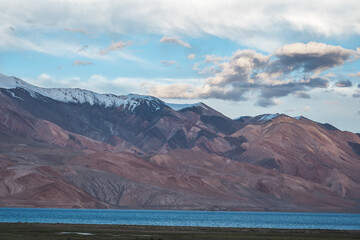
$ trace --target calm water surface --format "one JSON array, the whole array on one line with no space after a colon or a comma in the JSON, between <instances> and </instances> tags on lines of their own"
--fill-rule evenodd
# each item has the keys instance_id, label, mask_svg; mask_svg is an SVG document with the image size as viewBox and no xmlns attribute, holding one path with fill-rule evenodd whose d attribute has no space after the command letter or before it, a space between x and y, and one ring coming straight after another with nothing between
<instances>
[{"instance_id":1,"label":"calm water surface","mask_svg":"<svg viewBox=\"0 0 360 240\"><path fill-rule=\"evenodd\" d=\"M138 225L189 226L220 227L271 228L310 229L332 229L355 230L360 230L360 214L340 214L296 213L280 213L258 212L230 212L196 211L166 211L144 210L109 210L75 209L48 209L26 208L0 208L0 222L17 222L40 223L63 223L86 224L115 224Z\"/></svg>"}]
</instances>

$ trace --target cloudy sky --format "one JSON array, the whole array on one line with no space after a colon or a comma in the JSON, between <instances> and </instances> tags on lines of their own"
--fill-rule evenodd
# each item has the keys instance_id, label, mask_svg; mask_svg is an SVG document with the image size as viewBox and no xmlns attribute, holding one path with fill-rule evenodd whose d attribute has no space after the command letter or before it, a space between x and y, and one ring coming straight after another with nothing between
<instances>
[{"instance_id":1,"label":"cloudy sky","mask_svg":"<svg viewBox=\"0 0 360 240\"><path fill-rule=\"evenodd\" d=\"M156 96L167 102L186 103L203 102L232 118L247 115L256 115L266 113L283 113L293 116L302 115L317 121L330 123L343 130L360 132L360 0L339 1L335 0L272 1L258 0L248 1L230 0L198 1L138 0L125 1L95 0L52 0L21 1L0 1L0 73L19 77L33 84L44 87L81 87L101 93L125 94L134 93Z\"/></svg>"}]
</instances>

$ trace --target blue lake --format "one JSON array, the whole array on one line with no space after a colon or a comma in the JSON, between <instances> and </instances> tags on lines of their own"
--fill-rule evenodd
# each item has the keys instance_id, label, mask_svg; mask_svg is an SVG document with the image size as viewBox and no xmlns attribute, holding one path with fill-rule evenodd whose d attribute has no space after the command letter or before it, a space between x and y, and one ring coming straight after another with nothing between
<instances>
[{"instance_id":1,"label":"blue lake","mask_svg":"<svg viewBox=\"0 0 360 240\"><path fill-rule=\"evenodd\" d=\"M355 230L360 230L360 214L335 214L313 213L284 213L262 212L225 212L203 211L168 211L146 210L104 210L82 209L49 209L27 208L0 208L0 222L16 222L39 223L100 224L151 225L178 226L229 227L260 228L278 228L301 229L332 229Z\"/></svg>"}]
</instances>

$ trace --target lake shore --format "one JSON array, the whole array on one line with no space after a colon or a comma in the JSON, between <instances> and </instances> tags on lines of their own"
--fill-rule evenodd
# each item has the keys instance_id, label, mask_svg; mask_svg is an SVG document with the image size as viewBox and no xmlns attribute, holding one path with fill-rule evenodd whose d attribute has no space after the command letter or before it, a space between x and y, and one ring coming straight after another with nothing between
<instances>
[{"instance_id":1,"label":"lake shore","mask_svg":"<svg viewBox=\"0 0 360 240\"><path fill-rule=\"evenodd\" d=\"M360 239L360 230L322 230L300 229L277 229L255 228L228 228L206 227L184 227L162 226L123 225L100 225L78 224L50 224L28 223L0 223L0 239L13 240L21 239L26 240L34 239L41 240L49 239L56 240L70 240L74 239L81 240L105 239L109 240L122 239L134 239L169 240L188 239L195 240L206 239L210 240L215 239L271 239L295 239L299 240L326 239Z\"/></svg>"}]
</instances>

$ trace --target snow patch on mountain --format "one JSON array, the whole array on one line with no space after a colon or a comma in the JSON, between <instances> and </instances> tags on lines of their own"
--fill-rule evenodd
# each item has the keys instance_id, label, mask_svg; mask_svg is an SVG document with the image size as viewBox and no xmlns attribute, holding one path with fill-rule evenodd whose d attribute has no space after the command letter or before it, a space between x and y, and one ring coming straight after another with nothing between
<instances>
[{"instance_id":1,"label":"snow patch on mountain","mask_svg":"<svg viewBox=\"0 0 360 240\"><path fill-rule=\"evenodd\" d=\"M159 110L164 103L160 100L154 97L131 94L124 96L117 96L113 94L100 94L87 90L76 88L42 88L34 86L20 79L15 77L11 77L1 74L0 75L0 88L9 89L21 88L29 92L32 97L36 98L40 95L59 101L64 102L78 103L81 104L87 103L91 105L98 104L107 107L117 107L124 106L122 108L130 111L134 111L137 106L144 103L155 108L155 110Z\"/></svg>"},{"instance_id":2,"label":"snow patch on mountain","mask_svg":"<svg viewBox=\"0 0 360 240\"><path fill-rule=\"evenodd\" d=\"M250 116L242 116L235 118L232 120L237 121L242 121L246 119L253 118Z\"/></svg>"},{"instance_id":3,"label":"snow patch on mountain","mask_svg":"<svg viewBox=\"0 0 360 240\"><path fill-rule=\"evenodd\" d=\"M11 94L12 97L17 98L23 101L24 101L22 98L17 96L12 92L8 90L5 90L10 94Z\"/></svg>"},{"instance_id":4,"label":"snow patch on mountain","mask_svg":"<svg viewBox=\"0 0 360 240\"><path fill-rule=\"evenodd\" d=\"M275 114L266 114L262 116L259 120L260 121L267 121L271 120L280 116L282 114L277 113Z\"/></svg>"}]
</instances>

